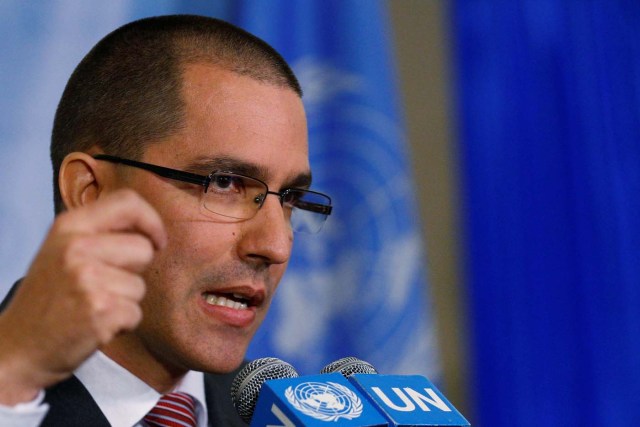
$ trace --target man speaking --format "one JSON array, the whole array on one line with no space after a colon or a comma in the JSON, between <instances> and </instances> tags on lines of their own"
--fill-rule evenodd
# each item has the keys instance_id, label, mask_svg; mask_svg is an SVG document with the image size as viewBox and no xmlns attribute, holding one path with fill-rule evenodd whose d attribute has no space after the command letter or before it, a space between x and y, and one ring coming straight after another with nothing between
<instances>
[{"instance_id":1,"label":"man speaking","mask_svg":"<svg viewBox=\"0 0 640 427\"><path fill-rule=\"evenodd\" d=\"M285 61L265 42L227 23L211 18L181 15L143 19L121 27L101 40L80 63L68 82L56 113L51 144L56 218L26 276L15 287L0 316L0 426L65 426L244 425L233 409L228 390L234 371L241 365L249 343L265 315L290 258L294 231L317 232L332 209L329 196L309 190L311 182L305 117L299 84Z\"/></svg>"}]
</instances>

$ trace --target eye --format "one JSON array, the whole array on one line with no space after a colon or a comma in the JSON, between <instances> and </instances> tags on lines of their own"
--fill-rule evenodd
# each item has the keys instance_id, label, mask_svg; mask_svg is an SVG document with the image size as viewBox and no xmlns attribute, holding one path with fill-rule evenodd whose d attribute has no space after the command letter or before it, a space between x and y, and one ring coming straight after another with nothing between
<instances>
[{"instance_id":1,"label":"eye","mask_svg":"<svg viewBox=\"0 0 640 427\"><path fill-rule=\"evenodd\" d=\"M282 201L284 205L289 205L287 206L292 207L296 205L303 195L303 193L297 190L293 189L288 189L283 192L282 197Z\"/></svg>"},{"instance_id":2,"label":"eye","mask_svg":"<svg viewBox=\"0 0 640 427\"><path fill-rule=\"evenodd\" d=\"M215 174L210 184L215 191L236 192L242 192L244 188L244 184L241 177L222 174Z\"/></svg>"}]
</instances>

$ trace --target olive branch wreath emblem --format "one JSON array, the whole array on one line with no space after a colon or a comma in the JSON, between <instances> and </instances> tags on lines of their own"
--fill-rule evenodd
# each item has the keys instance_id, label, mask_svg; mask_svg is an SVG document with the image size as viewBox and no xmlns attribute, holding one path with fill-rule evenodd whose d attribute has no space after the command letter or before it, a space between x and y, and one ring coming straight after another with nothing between
<instances>
[{"instance_id":1,"label":"olive branch wreath emblem","mask_svg":"<svg viewBox=\"0 0 640 427\"><path fill-rule=\"evenodd\" d=\"M285 395L290 404L294 406L298 410L304 414L323 421L337 421L342 418L349 419L353 419L359 417L362 413L363 409L363 405L359 397L352 391L348 388L340 384L332 382L326 382L330 385L341 392L345 396L348 398L352 405L348 412L344 413L326 413L320 412L316 409L309 406L297 399L291 386L288 387L285 391Z\"/></svg>"}]
</instances>

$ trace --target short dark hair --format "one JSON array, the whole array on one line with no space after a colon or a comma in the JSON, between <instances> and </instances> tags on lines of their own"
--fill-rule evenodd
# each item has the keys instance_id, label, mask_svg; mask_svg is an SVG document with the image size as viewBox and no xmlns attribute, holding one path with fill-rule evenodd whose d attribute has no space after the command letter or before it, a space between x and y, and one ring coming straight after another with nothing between
<instances>
[{"instance_id":1,"label":"short dark hair","mask_svg":"<svg viewBox=\"0 0 640 427\"><path fill-rule=\"evenodd\" d=\"M147 18L126 24L104 37L80 62L67 83L55 115L50 149L54 176L54 203L56 214L65 209L58 186L59 169L65 156L73 151L86 151L93 146L98 146L110 154L135 159L142 156L147 145L165 138L180 130L184 122L184 104L181 93L183 71L186 64L209 63L266 83L289 88L302 96L300 85L286 61L266 42L243 30L219 19L192 15L172 15Z\"/></svg>"}]
</instances>

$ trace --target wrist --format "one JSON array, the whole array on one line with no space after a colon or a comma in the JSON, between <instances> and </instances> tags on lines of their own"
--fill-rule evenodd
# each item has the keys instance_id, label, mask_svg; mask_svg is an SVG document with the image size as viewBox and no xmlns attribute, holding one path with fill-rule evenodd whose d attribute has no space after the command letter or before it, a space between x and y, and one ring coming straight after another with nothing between
<instances>
[{"instance_id":1,"label":"wrist","mask_svg":"<svg viewBox=\"0 0 640 427\"><path fill-rule=\"evenodd\" d=\"M6 406L12 407L22 403L33 401L44 388L29 384L29 381L22 380L20 375L16 375L16 373L9 364L5 364L3 360L0 364L0 404Z\"/></svg>"},{"instance_id":2,"label":"wrist","mask_svg":"<svg viewBox=\"0 0 640 427\"><path fill-rule=\"evenodd\" d=\"M4 328L3 316L0 316L0 404L7 406L14 406L21 403L33 401L44 388L34 380L34 371L28 367L28 358L24 355L20 354L19 346L11 338L11 333Z\"/></svg>"}]
</instances>

